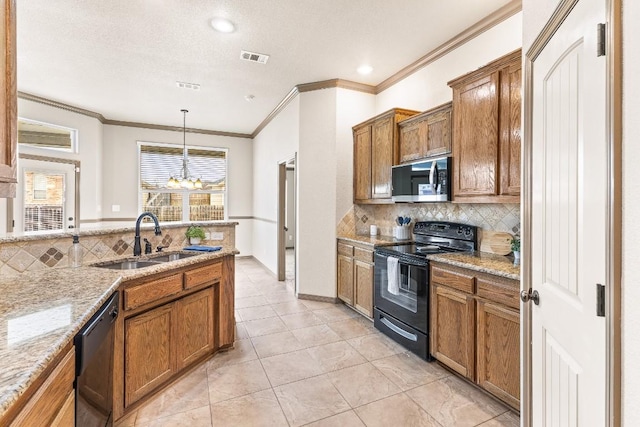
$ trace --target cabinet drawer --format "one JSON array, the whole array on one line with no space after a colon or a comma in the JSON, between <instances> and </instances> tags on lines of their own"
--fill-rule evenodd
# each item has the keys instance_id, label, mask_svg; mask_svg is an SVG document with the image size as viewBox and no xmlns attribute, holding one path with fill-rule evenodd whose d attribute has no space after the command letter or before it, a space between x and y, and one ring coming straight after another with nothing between
<instances>
[{"instance_id":1,"label":"cabinet drawer","mask_svg":"<svg viewBox=\"0 0 640 427\"><path fill-rule=\"evenodd\" d=\"M176 274L152 281L133 287L124 290L124 310L130 310L171 295L181 292L183 287L182 280L182 274Z\"/></svg>"},{"instance_id":2,"label":"cabinet drawer","mask_svg":"<svg viewBox=\"0 0 640 427\"><path fill-rule=\"evenodd\" d=\"M69 395L73 392L73 384L75 377L75 352L73 347L56 368L52 372L11 425L12 427L21 426L51 425L64 407Z\"/></svg>"},{"instance_id":3,"label":"cabinet drawer","mask_svg":"<svg viewBox=\"0 0 640 427\"><path fill-rule=\"evenodd\" d=\"M444 285L469 293L474 293L474 286L475 280L474 276L466 274L460 271L446 270L440 267L432 266L431 269L431 282L438 283Z\"/></svg>"},{"instance_id":4,"label":"cabinet drawer","mask_svg":"<svg viewBox=\"0 0 640 427\"><path fill-rule=\"evenodd\" d=\"M507 279L493 278L491 280L479 277L476 279L477 283L477 295L488 300L506 305L507 306L515 309L519 309L519 304L520 300L519 295L519 283L516 281L512 281Z\"/></svg>"},{"instance_id":5,"label":"cabinet drawer","mask_svg":"<svg viewBox=\"0 0 640 427\"><path fill-rule=\"evenodd\" d=\"M354 258L357 260L363 261L368 263L372 263L374 262L373 255L373 251L368 250L355 247L354 250Z\"/></svg>"},{"instance_id":6,"label":"cabinet drawer","mask_svg":"<svg viewBox=\"0 0 640 427\"><path fill-rule=\"evenodd\" d=\"M216 263L216 264L205 266L188 271L184 273L184 288L188 289L207 283L212 283L220 280L222 276L222 263Z\"/></svg>"},{"instance_id":7,"label":"cabinet drawer","mask_svg":"<svg viewBox=\"0 0 640 427\"><path fill-rule=\"evenodd\" d=\"M352 257L353 255L354 248L353 246L341 243L338 243L338 254L347 256Z\"/></svg>"}]
</instances>

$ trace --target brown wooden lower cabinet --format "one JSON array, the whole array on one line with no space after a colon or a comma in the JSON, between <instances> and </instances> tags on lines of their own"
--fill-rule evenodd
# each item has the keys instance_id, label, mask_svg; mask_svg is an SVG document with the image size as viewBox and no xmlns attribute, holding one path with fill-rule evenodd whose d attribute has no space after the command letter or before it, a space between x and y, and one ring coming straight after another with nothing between
<instances>
[{"instance_id":1,"label":"brown wooden lower cabinet","mask_svg":"<svg viewBox=\"0 0 640 427\"><path fill-rule=\"evenodd\" d=\"M73 427L75 422L74 392L73 385L75 377L75 351L73 346L48 376L11 423L10 426L15 427L50 426ZM0 425L6 425L2 419Z\"/></svg>"},{"instance_id":2,"label":"brown wooden lower cabinet","mask_svg":"<svg viewBox=\"0 0 640 427\"><path fill-rule=\"evenodd\" d=\"M432 355L443 364L477 384L515 409L519 409L520 399L520 354L519 285L518 281L437 263L431 263L431 347Z\"/></svg>"},{"instance_id":3,"label":"brown wooden lower cabinet","mask_svg":"<svg viewBox=\"0 0 640 427\"><path fill-rule=\"evenodd\" d=\"M460 374L470 379L474 379L475 361L475 321L474 317L475 303L472 295L443 286L432 284L431 289L431 335L432 339L431 350L434 357Z\"/></svg>"},{"instance_id":4,"label":"brown wooden lower cabinet","mask_svg":"<svg viewBox=\"0 0 640 427\"><path fill-rule=\"evenodd\" d=\"M373 297L374 275L373 252L371 249L351 245L338 239L337 272L337 296L346 304L351 306L364 315L370 318L373 318Z\"/></svg>"},{"instance_id":5,"label":"brown wooden lower cabinet","mask_svg":"<svg viewBox=\"0 0 640 427\"><path fill-rule=\"evenodd\" d=\"M117 322L115 330L114 389L114 420L118 420L145 398L172 380L189 367L220 349L233 345L235 328L234 311L234 256L229 256L219 261L170 271L147 278L134 279L121 285L123 311Z\"/></svg>"},{"instance_id":6,"label":"brown wooden lower cabinet","mask_svg":"<svg viewBox=\"0 0 640 427\"><path fill-rule=\"evenodd\" d=\"M172 376L176 369L176 349L175 342L172 342L172 329L176 327L175 303L170 303L125 320L125 405L129 405L135 402Z\"/></svg>"},{"instance_id":7,"label":"brown wooden lower cabinet","mask_svg":"<svg viewBox=\"0 0 640 427\"><path fill-rule=\"evenodd\" d=\"M214 295L213 288L208 288L183 298L177 301L177 308L178 318L177 325L179 332L177 336L178 342L177 348L178 354L178 370L189 365L203 356L211 352L214 348Z\"/></svg>"}]
</instances>

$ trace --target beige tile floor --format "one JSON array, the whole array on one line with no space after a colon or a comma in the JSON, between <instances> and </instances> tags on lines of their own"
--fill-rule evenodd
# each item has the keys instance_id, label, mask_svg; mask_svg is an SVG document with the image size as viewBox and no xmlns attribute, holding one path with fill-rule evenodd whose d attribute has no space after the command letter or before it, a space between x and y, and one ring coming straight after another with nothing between
<instances>
[{"instance_id":1,"label":"beige tile floor","mask_svg":"<svg viewBox=\"0 0 640 427\"><path fill-rule=\"evenodd\" d=\"M236 264L236 303L237 339L234 349L216 355L193 370L120 422L117 426L186 426L190 427L239 426L476 426L490 427L519 425L519 417L506 407L434 363L428 363L416 357L374 329L372 323L343 305L295 299L290 283L278 282L255 260L238 258Z\"/></svg>"}]
</instances>

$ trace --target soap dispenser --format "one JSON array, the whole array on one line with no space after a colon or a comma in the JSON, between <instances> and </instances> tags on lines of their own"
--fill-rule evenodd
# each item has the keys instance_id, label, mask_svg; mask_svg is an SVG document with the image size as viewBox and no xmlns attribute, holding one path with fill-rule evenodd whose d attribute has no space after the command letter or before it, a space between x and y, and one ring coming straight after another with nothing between
<instances>
[{"instance_id":1,"label":"soap dispenser","mask_svg":"<svg viewBox=\"0 0 640 427\"><path fill-rule=\"evenodd\" d=\"M71 267L80 267L82 264L83 253L83 249L79 242L79 237L77 234L73 236L73 243L69 249L68 253L69 265Z\"/></svg>"}]
</instances>

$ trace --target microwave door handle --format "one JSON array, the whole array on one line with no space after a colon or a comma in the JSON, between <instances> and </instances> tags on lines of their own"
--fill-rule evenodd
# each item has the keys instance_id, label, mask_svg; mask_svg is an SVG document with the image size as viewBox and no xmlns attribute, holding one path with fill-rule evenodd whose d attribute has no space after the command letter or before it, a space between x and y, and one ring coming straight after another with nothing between
<instances>
[{"instance_id":1,"label":"microwave door handle","mask_svg":"<svg viewBox=\"0 0 640 427\"><path fill-rule=\"evenodd\" d=\"M437 194L437 182L433 182L438 180L437 175L438 177L437 170L437 162L434 161L431 168L429 180L430 185L431 189L431 193L434 195Z\"/></svg>"}]
</instances>

